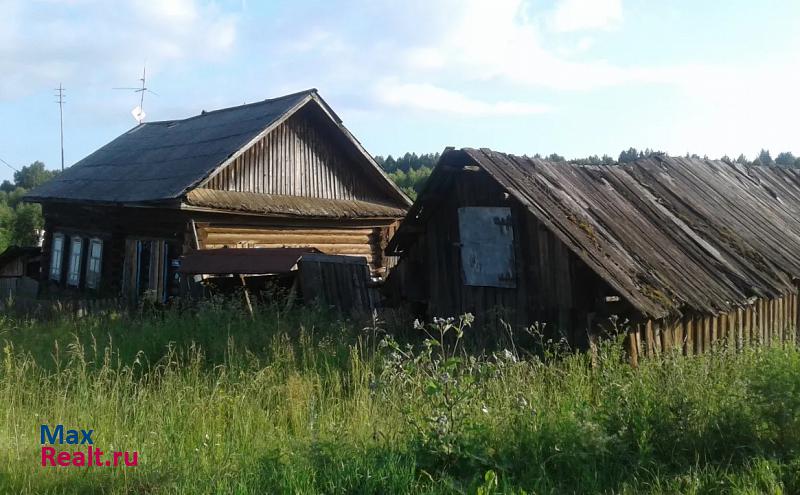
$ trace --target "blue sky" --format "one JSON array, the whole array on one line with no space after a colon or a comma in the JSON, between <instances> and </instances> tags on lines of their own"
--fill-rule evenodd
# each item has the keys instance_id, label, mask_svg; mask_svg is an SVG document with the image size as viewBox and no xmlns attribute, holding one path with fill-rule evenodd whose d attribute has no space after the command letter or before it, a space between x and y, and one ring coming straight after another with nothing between
<instances>
[{"instance_id":1,"label":"blue sky","mask_svg":"<svg viewBox=\"0 0 800 495\"><path fill-rule=\"evenodd\" d=\"M607 153L615 156L626 147L662 149L672 154L755 155L761 147L800 154L800 30L800 2L599 0L307 1L278 2L173 0L118 2L94 0L0 0L3 21L0 38L0 157L17 167L42 159L50 169L59 167L58 112L53 89L61 82L66 87L65 126L66 163L70 165L136 124L129 112L138 102L135 94L110 88L135 85L146 61L149 86L159 94L145 97L146 121L179 118L315 86L372 154L440 151L446 146L490 147L512 153L557 153L570 157ZM11 170L0 165L0 180L11 177Z\"/></svg>"}]
</instances>

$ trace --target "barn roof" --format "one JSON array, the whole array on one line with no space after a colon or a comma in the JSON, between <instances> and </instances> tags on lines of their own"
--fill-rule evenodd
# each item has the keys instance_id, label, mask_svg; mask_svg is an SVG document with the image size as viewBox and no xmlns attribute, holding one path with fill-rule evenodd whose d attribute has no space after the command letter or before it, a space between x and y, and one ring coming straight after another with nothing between
<instances>
[{"instance_id":1,"label":"barn roof","mask_svg":"<svg viewBox=\"0 0 800 495\"><path fill-rule=\"evenodd\" d=\"M376 169L383 177L388 193L403 205L409 201L385 175L352 135L345 129L340 119L313 89L245 105L206 112L186 119L143 123L133 128L69 168L52 180L30 191L24 198L29 201L69 201L111 203L151 203L177 199L198 185L211 174L229 162L236 154L307 104L313 101L335 122L344 138L364 156L366 165Z\"/></svg>"},{"instance_id":2,"label":"barn roof","mask_svg":"<svg viewBox=\"0 0 800 495\"><path fill-rule=\"evenodd\" d=\"M641 312L656 318L691 310L714 314L747 304L754 297L774 297L796 292L794 282L800 272L800 171L773 167L750 167L719 161L654 156L621 166L581 166L510 155L483 149L448 150L388 249L400 252L409 246L433 205L431 199L458 178L456 171L465 166L478 166L554 233L567 247Z\"/></svg>"}]
</instances>

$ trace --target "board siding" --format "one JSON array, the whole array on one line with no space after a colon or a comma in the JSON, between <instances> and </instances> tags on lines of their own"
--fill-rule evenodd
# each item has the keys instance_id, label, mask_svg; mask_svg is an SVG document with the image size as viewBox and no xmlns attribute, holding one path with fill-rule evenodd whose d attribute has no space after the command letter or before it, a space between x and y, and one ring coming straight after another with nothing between
<instances>
[{"instance_id":1,"label":"board siding","mask_svg":"<svg viewBox=\"0 0 800 495\"><path fill-rule=\"evenodd\" d=\"M362 165L345 152L325 131L320 119L311 111L300 111L285 121L239 156L234 161L208 180L204 187L220 190L333 199L374 201L387 200L378 190Z\"/></svg>"},{"instance_id":2,"label":"board siding","mask_svg":"<svg viewBox=\"0 0 800 495\"><path fill-rule=\"evenodd\" d=\"M468 312L476 315L476 327L497 331L504 322L518 328L546 322L549 337L564 338L577 345L588 344L588 326L593 322L603 322L613 314L629 314L631 309L623 302L606 304L604 296L616 294L596 274L589 269L523 207L505 196L500 188L481 172L466 171L461 173L449 193L440 199L425 226L424 233L402 258L391 276L397 278L402 300L427 306L427 316L456 316ZM510 209L513 232L513 254L516 288L466 286L462 275L458 208L475 207L504 207Z\"/></svg>"}]
</instances>

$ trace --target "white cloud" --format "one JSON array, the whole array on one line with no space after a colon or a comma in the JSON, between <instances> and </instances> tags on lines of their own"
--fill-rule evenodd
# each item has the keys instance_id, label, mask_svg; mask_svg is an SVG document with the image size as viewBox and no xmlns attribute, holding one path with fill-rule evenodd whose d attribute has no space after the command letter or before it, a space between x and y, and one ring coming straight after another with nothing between
<instances>
[{"instance_id":1,"label":"white cloud","mask_svg":"<svg viewBox=\"0 0 800 495\"><path fill-rule=\"evenodd\" d=\"M531 16L525 0L499 0L490 3L479 0L462 1L438 31L439 36L426 43L408 46L403 57L412 75L417 71L430 76L436 71L459 74L462 79L566 90L584 90L633 82L664 82L665 69L631 68L617 66L603 60L576 61L559 54L561 50L547 49L539 21L543 15ZM588 49L592 41L584 37L575 49L563 51L566 53L576 53ZM557 8L556 13L574 10L573 0L566 0ZM595 7L588 9L595 15L605 10ZM597 5L608 5L607 0L596 0ZM616 19L615 15L608 14L601 19ZM572 25L579 23L576 17Z\"/></svg>"},{"instance_id":2,"label":"white cloud","mask_svg":"<svg viewBox=\"0 0 800 495\"><path fill-rule=\"evenodd\" d=\"M380 84L377 96L378 101L391 106L402 108L459 115L480 116L501 116L528 115L544 113L550 110L547 106L522 102L508 101L490 102L471 98L458 92L448 90L429 84L421 84L411 83L405 84L385 83Z\"/></svg>"},{"instance_id":3,"label":"white cloud","mask_svg":"<svg viewBox=\"0 0 800 495\"><path fill-rule=\"evenodd\" d=\"M559 0L551 19L550 26L553 31L560 32L571 32L598 29L610 29L619 25L622 21L623 15L622 0Z\"/></svg>"},{"instance_id":4,"label":"white cloud","mask_svg":"<svg viewBox=\"0 0 800 495\"><path fill-rule=\"evenodd\" d=\"M79 80L84 85L95 79L132 79L145 61L154 73L163 66L198 60L214 60L229 53L235 43L238 17L224 13L215 5L193 0L139 0L123 3L88 0L54 4L7 0L0 4L4 16L2 33L0 37L0 82L0 99L22 96L42 87L49 87L59 81Z\"/></svg>"}]
</instances>

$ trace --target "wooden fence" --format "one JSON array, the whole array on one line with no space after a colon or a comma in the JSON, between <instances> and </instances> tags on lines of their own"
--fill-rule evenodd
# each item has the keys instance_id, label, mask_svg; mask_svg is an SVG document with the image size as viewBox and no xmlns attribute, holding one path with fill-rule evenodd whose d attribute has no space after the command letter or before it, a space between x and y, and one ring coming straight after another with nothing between
<instances>
[{"instance_id":1,"label":"wooden fence","mask_svg":"<svg viewBox=\"0 0 800 495\"><path fill-rule=\"evenodd\" d=\"M728 349L740 350L747 345L771 345L779 343L798 344L798 294L792 294L776 299L756 299L748 306L715 316L702 316L690 315L671 322L664 320L649 320L632 328L627 337L627 347L632 363L636 366L640 357L654 357L664 353L677 352L687 355L698 354L723 346Z\"/></svg>"}]
</instances>

